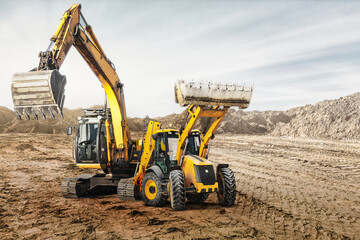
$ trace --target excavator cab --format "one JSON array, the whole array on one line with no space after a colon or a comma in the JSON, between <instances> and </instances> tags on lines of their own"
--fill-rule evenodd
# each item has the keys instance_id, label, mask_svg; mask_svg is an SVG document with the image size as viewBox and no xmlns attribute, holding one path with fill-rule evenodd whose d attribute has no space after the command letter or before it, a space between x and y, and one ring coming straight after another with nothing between
<instances>
[{"instance_id":1,"label":"excavator cab","mask_svg":"<svg viewBox=\"0 0 360 240\"><path fill-rule=\"evenodd\" d=\"M76 149L77 147L76 155L76 159L77 163L81 163L83 162L87 163L91 162L92 163L96 163L98 159L97 160L98 150L97 143L98 143L97 139L99 131L98 132L99 127L99 123L93 123L89 122L91 123L81 123L78 127L78 129L76 137Z\"/></svg>"},{"instance_id":2,"label":"excavator cab","mask_svg":"<svg viewBox=\"0 0 360 240\"><path fill-rule=\"evenodd\" d=\"M77 129L74 144L74 154L77 166L83 168L87 168L106 169L106 164L108 160L107 155L106 133L105 122L105 118L101 116L100 110L85 110L84 116L80 118Z\"/></svg>"}]
</instances>

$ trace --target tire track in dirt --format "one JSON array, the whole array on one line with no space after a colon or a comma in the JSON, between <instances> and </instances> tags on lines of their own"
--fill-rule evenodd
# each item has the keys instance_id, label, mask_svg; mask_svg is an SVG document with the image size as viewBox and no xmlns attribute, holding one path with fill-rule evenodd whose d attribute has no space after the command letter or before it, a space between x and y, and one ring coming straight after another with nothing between
<instances>
[{"instance_id":1,"label":"tire track in dirt","mask_svg":"<svg viewBox=\"0 0 360 240\"><path fill-rule=\"evenodd\" d=\"M168 203L164 208L148 208L141 202L128 202L118 200L116 196L72 200L62 198L59 189L59 185L63 177L75 176L86 172L76 167L71 157L72 138L60 135L10 134L0 134L0 160L5 171L0 171L0 228L0 239L38 238L43 239L75 239L140 238L151 239L155 237L162 239L319 239L358 239L360 226L360 170L360 144L355 142L342 142L279 138L263 136L217 136L209 155L209 161L229 163L236 175L238 195L236 206L229 208L219 207L215 193L203 204L187 204L187 209L182 212L171 211Z\"/></svg>"},{"instance_id":2,"label":"tire track in dirt","mask_svg":"<svg viewBox=\"0 0 360 240\"><path fill-rule=\"evenodd\" d=\"M272 228L264 227L266 234L274 232L279 236L289 236L293 238L356 238L360 235L359 181L360 177L358 151L360 144L350 143L350 147L345 143L340 143L329 141L300 140L257 136L221 136L212 144L217 147L211 150L211 160L218 162L229 162L236 175L238 191L246 197L241 198L245 201L252 201L249 206L244 205L244 210L243 214L255 222L254 226L273 226ZM256 210L250 207L255 205L254 200L261 208ZM268 208L273 209L270 214L266 212ZM265 213L257 213L265 210Z\"/></svg>"}]
</instances>

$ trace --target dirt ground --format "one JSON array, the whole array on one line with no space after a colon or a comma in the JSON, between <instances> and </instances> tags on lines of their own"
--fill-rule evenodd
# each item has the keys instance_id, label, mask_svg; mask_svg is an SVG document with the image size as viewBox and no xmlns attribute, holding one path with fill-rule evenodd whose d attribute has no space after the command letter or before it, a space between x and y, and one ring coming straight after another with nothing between
<instances>
[{"instance_id":1,"label":"dirt ground","mask_svg":"<svg viewBox=\"0 0 360 240\"><path fill-rule=\"evenodd\" d=\"M78 199L62 199L59 186L63 177L75 176L86 171L78 169L72 159L71 152L72 138L62 135L34 134L0 134L0 239L155 239L360 239L360 142L326 141L272 137L268 136L218 135L214 140L209 158L216 163L227 162L236 174L238 195L236 205L230 208L225 208L218 205L215 193L204 204L187 204L187 210L180 212L171 211L168 203L164 208L145 207L142 201L132 202L118 200L115 195L102 197Z\"/></svg>"}]
</instances>

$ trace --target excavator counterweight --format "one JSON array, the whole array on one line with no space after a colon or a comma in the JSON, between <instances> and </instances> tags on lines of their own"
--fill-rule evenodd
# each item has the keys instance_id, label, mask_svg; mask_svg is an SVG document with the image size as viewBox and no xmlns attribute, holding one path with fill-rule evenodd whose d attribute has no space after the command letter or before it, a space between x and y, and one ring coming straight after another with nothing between
<instances>
[{"instance_id":1,"label":"excavator counterweight","mask_svg":"<svg viewBox=\"0 0 360 240\"><path fill-rule=\"evenodd\" d=\"M48 114L53 120L57 114L62 117L62 110L65 96L64 94L64 90L66 83L66 77L62 75L56 70L48 70L44 71L37 71L18 73L13 74L11 88L15 111L19 121L24 115L26 119L30 119L31 115L35 119L42 117L44 120Z\"/></svg>"}]
</instances>

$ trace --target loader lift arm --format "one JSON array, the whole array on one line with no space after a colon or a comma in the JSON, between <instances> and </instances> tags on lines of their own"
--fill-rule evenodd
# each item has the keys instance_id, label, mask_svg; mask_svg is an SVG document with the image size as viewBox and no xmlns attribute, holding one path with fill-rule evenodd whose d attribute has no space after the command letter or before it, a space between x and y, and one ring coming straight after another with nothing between
<instances>
[{"instance_id":1,"label":"loader lift arm","mask_svg":"<svg viewBox=\"0 0 360 240\"><path fill-rule=\"evenodd\" d=\"M229 108L229 107L210 106L209 107L194 105L190 105L187 109L187 113L190 114L190 118L185 126L180 129L180 134L179 141L177 149L177 161L180 165L181 158L184 153L186 141L190 135L197 121L202 117L214 117L216 118L207 129L202 138L199 152L199 156L205 158L209 143L219 125L226 114Z\"/></svg>"},{"instance_id":2,"label":"loader lift arm","mask_svg":"<svg viewBox=\"0 0 360 240\"><path fill-rule=\"evenodd\" d=\"M180 135L177 150L177 160L179 164L184 153L186 142L191 133L192 130L199 118L203 117L208 118L215 118L215 119L206 130L203 134L199 152L199 156L205 158L208 150L208 146L210 141L226 113L230 107L237 107L240 109L248 108L252 95L253 88L235 84L225 84L206 82L186 82L183 80L178 80L175 84L175 102L179 103L180 106L189 106L187 110L187 116L183 125L180 130ZM190 118L187 117L190 113Z\"/></svg>"}]
</instances>

